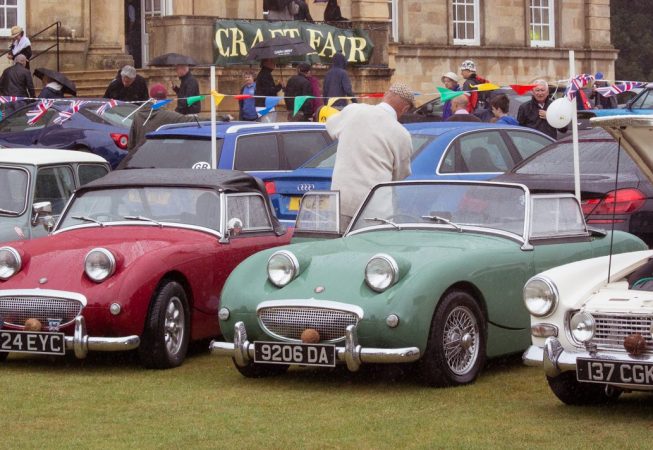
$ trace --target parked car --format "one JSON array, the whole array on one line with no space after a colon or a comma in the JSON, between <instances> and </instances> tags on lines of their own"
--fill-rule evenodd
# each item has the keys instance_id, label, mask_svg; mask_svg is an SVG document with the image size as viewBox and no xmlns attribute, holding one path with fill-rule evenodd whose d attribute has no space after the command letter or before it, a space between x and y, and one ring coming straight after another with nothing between
<instances>
[{"instance_id":1,"label":"parked car","mask_svg":"<svg viewBox=\"0 0 653 450\"><path fill-rule=\"evenodd\" d=\"M8 148L0 150L0 242L34 238L47 235L64 208L65 204L79 186L106 175L110 169L109 164L101 157L87 153L64 150L55 150L31 148Z\"/></svg>"},{"instance_id":2,"label":"parked car","mask_svg":"<svg viewBox=\"0 0 653 450\"><path fill-rule=\"evenodd\" d=\"M121 103L109 109L102 116L96 112L103 100L85 99L65 99L70 101L77 100L83 100L88 102L81 106L79 112L74 114L67 120L60 124L55 123L61 112L68 111L71 102L60 100L54 103L47 111L44 116L33 125L28 124L29 117L27 113L34 109L34 104L26 105L0 121L0 146L8 147L25 146L75 150L93 153L102 157L110 163L112 168L116 167L123 157L127 155L129 129L131 125L131 118L127 118L136 108L135 104Z\"/></svg>"},{"instance_id":3,"label":"parked car","mask_svg":"<svg viewBox=\"0 0 653 450\"><path fill-rule=\"evenodd\" d=\"M648 115L653 114L653 84L649 84L644 88L634 90L639 92L622 106L618 108L602 109L597 109L578 111L578 119L586 121L594 117L604 117L622 115ZM629 93L624 93L619 95L621 98ZM592 122L586 122L591 125Z\"/></svg>"},{"instance_id":4,"label":"parked car","mask_svg":"<svg viewBox=\"0 0 653 450\"><path fill-rule=\"evenodd\" d=\"M251 378L282 372L292 365L331 367L341 362L354 372L363 364L416 362L420 378L428 385L459 385L475 381L487 358L521 351L529 345L529 317L521 298L523 283L534 274L560 263L607 254L611 246L617 253L645 249L643 241L624 232L594 233L587 230L577 200L571 195L533 195L522 185L469 181L412 181L380 184L373 188L342 239L316 239L338 229L337 193L308 193L304 198L294 235L309 240L305 233L314 233L313 240L261 252L247 259L234 270L223 288L219 313L221 327L226 342L212 341L213 353L232 356L239 372Z\"/></svg>"},{"instance_id":5,"label":"parked car","mask_svg":"<svg viewBox=\"0 0 653 450\"><path fill-rule=\"evenodd\" d=\"M189 342L220 335L217 314L220 291L227 276L240 261L258 251L289 242L289 238L272 213L267 196L259 180L241 172L225 171L200 171L178 169L115 171L80 188L71 199L50 237L8 244L0 249L0 358L7 358L7 352L62 354L70 350L80 359L90 351L122 351L137 349L143 366L154 368L167 368L180 365L185 358Z\"/></svg>"},{"instance_id":6,"label":"parked car","mask_svg":"<svg viewBox=\"0 0 653 450\"><path fill-rule=\"evenodd\" d=\"M481 123L440 122L438 123L418 123L405 125L411 134L413 147L412 174L408 179L419 179L454 180L460 179L477 180L485 180L504 172L542 148L554 142L552 138L532 129L521 127ZM287 224L294 224L302 194L313 189L321 190L330 189L337 148L337 143L332 143L313 158L296 170L285 174L263 176L269 191L277 194L272 197L278 217Z\"/></svg>"},{"instance_id":7,"label":"parked car","mask_svg":"<svg viewBox=\"0 0 653 450\"><path fill-rule=\"evenodd\" d=\"M524 289L524 301L531 315L532 346L524 353L524 362L528 365L542 368L553 393L565 404L591 404L615 400L622 392L639 391L653 391L653 251L643 251L586 260L561 266L541 273L529 280ZM621 139L623 148L653 183L653 154L650 143L653 138L653 116L621 116L609 118L594 119L593 123L604 128L617 139Z\"/></svg>"},{"instance_id":8,"label":"parked car","mask_svg":"<svg viewBox=\"0 0 653 450\"><path fill-rule=\"evenodd\" d=\"M644 174L636 165L628 154L619 153L619 143L602 128L579 131L579 143L581 203L588 226L626 231L636 235L645 241L649 246L653 245L653 187ZM573 140L569 138L549 145L518 164L505 174L499 176L494 180L498 181L524 184L534 193L558 193L565 192L574 193ZM617 171L617 160L619 160L619 171Z\"/></svg>"}]
</instances>

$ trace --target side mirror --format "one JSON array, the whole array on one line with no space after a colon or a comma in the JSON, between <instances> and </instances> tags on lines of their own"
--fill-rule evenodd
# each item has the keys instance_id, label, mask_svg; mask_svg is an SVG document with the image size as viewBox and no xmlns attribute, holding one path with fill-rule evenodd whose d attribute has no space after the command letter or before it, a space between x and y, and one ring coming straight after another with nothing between
<instances>
[{"instance_id":1,"label":"side mirror","mask_svg":"<svg viewBox=\"0 0 653 450\"><path fill-rule=\"evenodd\" d=\"M230 218L227 224L227 231L230 237L234 237L239 235L242 232L243 224L240 218Z\"/></svg>"},{"instance_id":2,"label":"side mirror","mask_svg":"<svg viewBox=\"0 0 653 450\"><path fill-rule=\"evenodd\" d=\"M425 109L428 114L432 114L434 110L433 105L432 103L428 103L425 107Z\"/></svg>"},{"instance_id":3,"label":"side mirror","mask_svg":"<svg viewBox=\"0 0 653 450\"><path fill-rule=\"evenodd\" d=\"M48 201L44 202L38 202L33 204L32 209L32 218L31 222L33 227L39 224L42 224L48 233L53 229L54 225L54 219L52 216L52 206L51 202Z\"/></svg>"}]
</instances>

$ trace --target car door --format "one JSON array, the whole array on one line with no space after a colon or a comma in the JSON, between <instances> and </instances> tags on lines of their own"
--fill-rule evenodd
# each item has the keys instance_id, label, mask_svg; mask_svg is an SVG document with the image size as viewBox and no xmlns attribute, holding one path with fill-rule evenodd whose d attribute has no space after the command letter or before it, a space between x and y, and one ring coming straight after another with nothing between
<instances>
[{"instance_id":1,"label":"car door","mask_svg":"<svg viewBox=\"0 0 653 450\"><path fill-rule=\"evenodd\" d=\"M503 134L509 145L512 157L516 164L526 159L538 151L554 142L554 140L545 135L524 130L512 129L508 130L504 130Z\"/></svg>"},{"instance_id":2,"label":"car door","mask_svg":"<svg viewBox=\"0 0 653 450\"><path fill-rule=\"evenodd\" d=\"M38 145L42 134L44 133L58 112L53 109L49 109L37 122L31 125L28 122L30 118L27 114L34 107L25 107L6 118L0 122L0 140L5 145L9 146L13 145L24 146L29 146Z\"/></svg>"},{"instance_id":3,"label":"car door","mask_svg":"<svg viewBox=\"0 0 653 450\"><path fill-rule=\"evenodd\" d=\"M58 218L75 189L75 179L73 167L69 165L52 166L40 167L37 171L34 183L33 196L32 204L44 202L50 202L52 209L52 215L55 219ZM32 222L31 227L32 237L46 236L48 232L42 224Z\"/></svg>"}]
</instances>

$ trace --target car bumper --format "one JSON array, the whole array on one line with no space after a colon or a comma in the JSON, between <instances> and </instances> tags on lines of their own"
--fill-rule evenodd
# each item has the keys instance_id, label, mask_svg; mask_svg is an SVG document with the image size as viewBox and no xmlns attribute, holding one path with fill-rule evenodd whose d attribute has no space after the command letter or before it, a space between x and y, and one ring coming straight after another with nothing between
<instances>
[{"instance_id":1,"label":"car bumper","mask_svg":"<svg viewBox=\"0 0 653 450\"><path fill-rule=\"evenodd\" d=\"M139 336L135 335L120 337L101 337L89 336L86 330L85 320L83 316L76 316L74 324L75 324L73 336L65 336L66 351L73 351L77 358L82 359L86 357L89 351L101 351L106 352L123 351L127 351L135 349L140 345L140 340Z\"/></svg>"},{"instance_id":2,"label":"car bumper","mask_svg":"<svg viewBox=\"0 0 653 450\"><path fill-rule=\"evenodd\" d=\"M350 371L357 371L363 363L382 363L389 364L414 362L420 358L420 350L416 347L394 348L390 349L382 348L363 347L358 344L356 327L351 325L346 328L344 347L336 347L336 360L345 363ZM254 357L254 344L248 341L244 322L237 322L234 327L234 343L226 342L212 341L209 347L212 354L230 356L234 358L235 363L241 367L247 366Z\"/></svg>"}]
</instances>

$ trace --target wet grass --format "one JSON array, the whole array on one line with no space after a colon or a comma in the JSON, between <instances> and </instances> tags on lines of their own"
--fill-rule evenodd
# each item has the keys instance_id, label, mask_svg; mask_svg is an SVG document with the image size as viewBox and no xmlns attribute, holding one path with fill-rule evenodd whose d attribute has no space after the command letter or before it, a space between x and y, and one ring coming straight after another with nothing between
<instances>
[{"instance_id":1,"label":"wet grass","mask_svg":"<svg viewBox=\"0 0 653 450\"><path fill-rule=\"evenodd\" d=\"M191 356L181 368L165 371L142 370L135 358L125 355L94 355L86 360L13 357L0 366L0 410L3 448L334 448L621 448L650 448L650 437L653 430L653 397L645 394L625 394L616 405L599 407L569 407L562 404L551 394L540 370L522 366L519 356L492 362L475 385L460 388L434 389L421 386L399 368L393 367L388 370L366 369L354 375L341 368L328 371L295 368L283 376L266 379L246 379L235 370L229 358L211 356L203 350Z\"/></svg>"}]
</instances>

